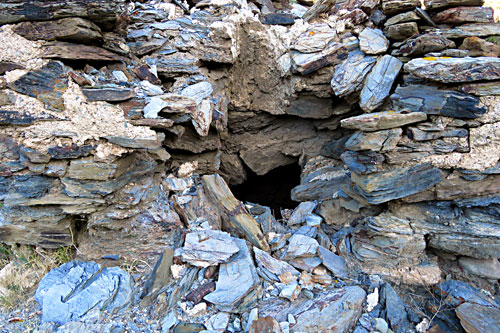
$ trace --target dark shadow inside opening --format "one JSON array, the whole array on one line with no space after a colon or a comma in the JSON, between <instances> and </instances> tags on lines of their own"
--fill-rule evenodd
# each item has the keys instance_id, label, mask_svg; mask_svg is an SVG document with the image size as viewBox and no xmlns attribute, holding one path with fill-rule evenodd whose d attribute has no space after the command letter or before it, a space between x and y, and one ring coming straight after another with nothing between
<instances>
[{"instance_id":1,"label":"dark shadow inside opening","mask_svg":"<svg viewBox=\"0 0 500 333\"><path fill-rule=\"evenodd\" d=\"M259 176L247 168L247 179L243 184L231 186L231 190L237 199L244 202L249 202L259 204L265 206L270 207L273 213L276 218L281 218L280 210L285 208L294 209L298 204L290 199L290 193L293 188L300 184L300 179L301 169L297 162L289 165L284 166L274 169L265 175Z\"/></svg>"}]
</instances>

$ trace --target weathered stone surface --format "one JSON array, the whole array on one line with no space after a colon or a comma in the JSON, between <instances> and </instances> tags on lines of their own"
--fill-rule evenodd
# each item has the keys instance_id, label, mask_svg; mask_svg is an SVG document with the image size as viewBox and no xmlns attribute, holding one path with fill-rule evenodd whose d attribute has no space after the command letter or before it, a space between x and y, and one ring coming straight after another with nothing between
<instances>
[{"instance_id":1,"label":"weathered stone surface","mask_svg":"<svg viewBox=\"0 0 500 333\"><path fill-rule=\"evenodd\" d=\"M413 10L415 8L420 6L420 1L418 0L382 0L382 8L385 13L389 15L395 14L401 12L409 10Z\"/></svg>"},{"instance_id":2,"label":"weathered stone surface","mask_svg":"<svg viewBox=\"0 0 500 333\"><path fill-rule=\"evenodd\" d=\"M174 113L191 113L195 112L196 108L196 100L190 97L181 95L173 94L163 94L165 95L156 96L152 97L149 102L144 108L144 118L157 118L159 112Z\"/></svg>"},{"instance_id":3,"label":"weathered stone surface","mask_svg":"<svg viewBox=\"0 0 500 333\"><path fill-rule=\"evenodd\" d=\"M6 61L0 61L0 75L4 75L6 72L11 71L17 69L22 69L23 67L23 66L14 62Z\"/></svg>"},{"instance_id":4,"label":"weathered stone surface","mask_svg":"<svg viewBox=\"0 0 500 333\"><path fill-rule=\"evenodd\" d=\"M259 312L260 316L271 316L279 321L287 321L289 313L295 317L296 324L290 327L290 332L298 333L301 332L329 332L334 331L347 333L353 329L362 311L362 305L366 298L366 294L364 290L356 286L323 291L312 299L307 299L301 298L294 302L290 302L285 300L271 299L263 301L259 304Z\"/></svg>"},{"instance_id":5,"label":"weathered stone surface","mask_svg":"<svg viewBox=\"0 0 500 333\"><path fill-rule=\"evenodd\" d=\"M320 98L313 96L304 95L295 100L290 101L290 106L285 112L290 115L297 116L302 118L319 119L325 119L329 118L341 109L338 105L335 105L335 102L330 98Z\"/></svg>"},{"instance_id":6,"label":"weathered stone surface","mask_svg":"<svg viewBox=\"0 0 500 333\"><path fill-rule=\"evenodd\" d=\"M374 29L367 27L359 34L359 38L360 48L364 53L371 55L381 54L386 52L389 46L389 42L380 29Z\"/></svg>"},{"instance_id":7,"label":"weathered stone surface","mask_svg":"<svg viewBox=\"0 0 500 333\"><path fill-rule=\"evenodd\" d=\"M62 96L68 87L68 81L63 64L59 62L50 62L38 70L29 72L13 82L9 83L9 87L15 91L38 99L49 109L57 111L62 111L64 108L64 104Z\"/></svg>"},{"instance_id":8,"label":"weathered stone surface","mask_svg":"<svg viewBox=\"0 0 500 333\"><path fill-rule=\"evenodd\" d=\"M496 215L498 212L498 205L491 204L489 208L481 207L461 207L464 213L457 216L453 211L454 209L449 202L442 202L439 205L431 202L407 205L403 205L399 207L393 207L392 211L395 216L409 220L415 232L422 235L427 235L427 246L433 248L443 250L452 254L461 255L478 258L496 258L500 249L498 240L500 236L500 232Z\"/></svg>"},{"instance_id":9,"label":"weathered stone surface","mask_svg":"<svg viewBox=\"0 0 500 333\"><path fill-rule=\"evenodd\" d=\"M268 317L258 318L257 320L253 321L250 327L249 332L250 333L281 333L282 331L280 325L277 321L277 320L270 316L266 316Z\"/></svg>"},{"instance_id":10,"label":"weathered stone surface","mask_svg":"<svg viewBox=\"0 0 500 333\"><path fill-rule=\"evenodd\" d=\"M364 262L377 263L389 268L394 267L401 263L407 264L412 262L424 253L426 247L426 243L422 234L419 234L413 230L409 220L393 216L391 213L383 213L377 216L365 218L364 224L357 227L354 232L353 243L353 251L357 258Z\"/></svg>"},{"instance_id":11,"label":"weathered stone surface","mask_svg":"<svg viewBox=\"0 0 500 333\"><path fill-rule=\"evenodd\" d=\"M351 151L345 151L341 156L342 160L348 169L359 174L365 174L374 173L382 170L382 164L385 160L383 155L375 152L369 151L363 151L359 152Z\"/></svg>"},{"instance_id":12,"label":"weathered stone surface","mask_svg":"<svg viewBox=\"0 0 500 333\"><path fill-rule=\"evenodd\" d=\"M124 57L99 47L65 42L48 42L43 47L42 57L45 58L69 60L82 60L105 61L126 61Z\"/></svg>"},{"instance_id":13,"label":"weathered stone surface","mask_svg":"<svg viewBox=\"0 0 500 333\"><path fill-rule=\"evenodd\" d=\"M350 52L348 58L336 66L334 74L331 81L331 86L336 95L342 97L346 96L361 90L363 81L375 63L375 58L369 56L365 56L363 52L356 50L352 52Z\"/></svg>"},{"instance_id":14,"label":"weathered stone surface","mask_svg":"<svg viewBox=\"0 0 500 333\"><path fill-rule=\"evenodd\" d=\"M389 38L396 41L402 41L410 37L417 35L419 32L417 23L413 22L404 22L406 23L401 23L388 26L384 30L385 35Z\"/></svg>"},{"instance_id":15,"label":"weathered stone surface","mask_svg":"<svg viewBox=\"0 0 500 333\"><path fill-rule=\"evenodd\" d=\"M43 121L49 121L58 120L57 117L45 112L38 114L31 114L24 112L20 111L16 111L0 110L0 125L23 126L29 126L38 122Z\"/></svg>"},{"instance_id":16,"label":"weathered stone surface","mask_svg":"<svg viewBox=\"0 0 500 333\"><path fill-rule=\"evenodd\" d=\"M429 33L436 33L446 38L454 39L458 38L475 37L484 37L491 36L500 35L500 25L493 23L479 23L475 24L467 24L448 29L435 29L429 30Z\"/></svg>"},{"instance_id":17,"label":"weathered stone surface","mask_svg":"<svg viewBox=\"0 0 500 333\"><path fill-rule=\"evenodd\" d=\"M266 241L258 224L255 220L232 194L229 188L223 179L218 175L206 175L202 177L202 182L205 189L212 202L221 209L221 211L228 215L233 225L240 231L245 234L248 240L254 245L265 251L269 250L269 246Z\"/></svg>"},{"instance_id":18,"label":"weathered stone surface","mask_svg":"<svg viewBox=\"0 0 500 333\"><path fill-rule=\"evenodd\" d=\"M482 306L474 303L470 303L466 302L456 308L455 311L463 328L469 333L480 333L478 332L492 333L497 332L500 328L500 308Z\"/></svg>"},{"instance_id":19,"label":"weathered stone surface","mask_svg":"<svg viewBox=\"0 0 500 333\"><path fill-rule=\"evenodd\" d=\"M301 202L294 210L292 214L288 220L288 225L295 225L299 224L304 223L307 216L307 215L311 214L314 209L316 208L317 204L316 202L306 201L308 202Z\"/></svg>"},{"instance_id":20,"label":"weathered stone surface","mask_svg":"<svg viewBox=\"0 0 500 333\"><path fill-rule=\"evenodd\" d=\"M490 297L483 293L479 290L462 281L454 280L447 280L443 282L438 284L434 287L434 291L437 295L445 298L445 304L453 307L457 307L465 302L469 303L473 303L482 306L494 307L498 308L498 304Z\"/></svg>"},{"instance_id":21,"label":"weathered stone surface","mask_svg":"<svg viewBox=\"0 0 500 333\"><path fill-rule=\"evenodd\" d=\"M468 50L468 55L472 57L496 57L500 56L500 46L477 37L469 37L464 39L463 44L458 48Z\"/></svg>"},{"instance_id":22,"label":"weathered stone surface","mask_svg":"<svg viewBox=\"0 0 500 333\"><path fill-rule=\"evenodd\" d=\"M292 56L292 69L295 73L299 73L303 75L309 74L319 69L329 65L335 65L346 59L348 55L348 51L342 44L334 42L327 48L320 52L311 54L309 53L303 53L295 51L292 51L291 58Z\"/></svg>"},{"instance_id":23,"label":"weathered stone surface","mask_svg":"<svg viewBox=\"0 0 500 333\"><path fill-rule=\"evenodd\" d=\"M95 162L93 157L71 160L70 163L67 176L71 178L77 179L100 180L107 180L114 177L118 177L125 173L134 161L134 155L132 154L127 157L119 159L111 163Z\"/></svg>"},{"instance_id":24,"label":"weathered stone surface","mask_svg":"<svg viewBox=\"0 0 500 333\"><path fill-rule=\"evenodd\" d=\"M482 259L467 257L460 257L458 261L461 267L466 271L472 274L480 276L489 279L497 280L500 279L500 262L496 258Z\"/></svg>"},{"instance_id":25,"label":"weathered stone surface","mask_svg":"<svg viewBox=\"0 0 500 333\"><path fill-rule=\"evenodd\" d=\"M88 43L102 39L100 27L89 21L78 17L73 17L52 21L30 22L24 22L19 24L14 27L13 31L27 39L32 40L37 40L42 39L50 41L51 40L61 40L78 42L83 43Z\"/></svg>"},{"instance_id":26,"label":"weathered stone surface","mask_svg":"<svg viewBox=\"0 0 500 333\"><path fill-rule=\"evenodd\" d=\"M282 257L283 260L289 260L301 257L312 257L316 255L318 246L319 246L318 242L314 239L300 234L295 234L289 239L289 244L287 248Z\"/></svg>"},{"instance_id":27,"label":"weathered stone surface","mask_svg":"<svg viewBox=\"0 0 500 333\"><path fill-rule=\"evenodd\" d=\"M396 58L389 55L385 55L377 61L372 70L368 75L364 83L360 98L360 106L365 112L369 112L373 111L382 105L385 99L389 94L395 79L402 67L402 62Z\"/></svg>"},{"instance_id":28,"label":"weathered stone surface","mask_svg":"<svg viewBox=\"0 0 500 333\"><path fill-rule=\"evenodd\" d=\"M409 11L407 12L401 13L393 16L387 19L384 24L385 27L396 24L401 23L416 21L417 21L421 20L415 11Z\"/></svg>"},{"instance_id":29,"label":"weathered stone surface","mask_svg":"<svg viewBox=\"0 0 500 333\"><path fill-rule=\"evenodd\" d=\"M329 46L329 44L335 40L337 34L335 30L325 23L315 24L310 27L303 33L298 37L296 41L292 44L290 48L294 50L298 51L302 53L311 53L320 52Z\"/></svg>"},{"instance_id":30,"label":"weathered stone surface","mask_svg":"<svg viewBox=\"0 0 500 333\"><path fill-rule=\"evenodd\" d=\"M107 268L93 262L72 261L50 271L43 277L38 286L35 297L42 307L42 322L54 322L61 325L71 321L84 320L89 310L96 308L102 311L108 311L119 310L127 306L131 301L133 290L133 280L126 272L117 267Z\"/></svg>"},{"instance_id":31,"label":"weathered stone surface","mask_svg":"<svg viewBox=\"0 0 500 333\"><path fill-rule=\"evenodd\" d=\"M449 90L441 90L434 86L422 85L410 85L406 86L398 86L395 92L391 97L394 106L398 109L402 110L406 109L415 112L423 112L432 115L434 114L448 117L474 119L480 117L486 112L486 108L481 106L479 98L462 93Z\"/></svg>"},{"instance_id":32,"label":"weathered stone surface","mask_svg":"<svg viewBox=\"0 0 500 333\"><path fill-rule=\"evenodd\" d=\"M482 6L484 2L484 0L424 0L424 4L425 6L428 10L432 10L440 8L452 7L461 6Z\"/></svg>"},{"instance_id":33,"label":"weathered stone surface","mask_svg":"<svg viewBox=\"0 0 500 333\"><path fill-rule=\"evenodd\" d=\"M48 152L53 159L70 159L87 156L93 152L97 147L94 145L81 145L73 144L71 145L65 145L49 147Z\"/></svg>"},{"instance_id":34,"label":"weathered stone surface","mask_svg":"<svg viewBox=\"0 0 500 333\"><path fill-rule=\"evenodd\" d=\"M146 306L150 304L159 294L163 288L167 285L170 280L171 274L171 266L173 261L174 251L168 247L160 256L155 265L152 272L145 285L141 295L141 305Z\"/></svg>"},{"instance_id":35,"label":"weathered stone surface","mask_svg":"<svg viewBox=\"0 0 500 333\"><path fill-rule=\"evenodd\" d=\"M355 184L355 190L371 204L378 204L392 200L402 198L426 190L440 182L442 179L441 171L437 168L432 167L430 164L425 163L405 168L399 168L369 175L357 175L355 172L351 173L352 180Z\"/></svg>"},{"instance_id":36,"label":"weathered stone surface","mask_svg":"<svg viewBox=\"0 0 500 333\"><path fill-rule=\"evenodd\" d=\"M228 233L215 230L199 230L199 231L188 233L186 236L184 247L182 249L182 259L193 265L200 267L206 267L217 264L227 262L233 255L240 250Z\"/></svg>"},{"instance_id":37,"label":"weathered stone surface","mask_svg":"<svg viewBox=\"0 0 500 333\"><path fill-rule=\"evenodd\" d=\"M461 128L457 129L451 129L443 130L438 132L426 131L421 130L417 128L409 127L407 134L410 139L417 141L422 141L433 140L448 137L460 137L464 138L468 137L469 132L465 129Z\"/></svg>"},{"instance_id":38,"label":"weathered stone surface","mask_svg":"<svg viewBox=\"0 0 500 333\"><path fill-rule=\"evenodd\" d=\"M341 126L345 128L364 131L374 131L399 127L409 124L424 121L427 119L427 115L422 112L404 112L384 111L375 113L365 114L358 116L347 118L341 120Z\"/></svg>"},{"instance_id":39,"label":"weathered stone surface","mask_svg":"<svg viewBox=\"0 0 500 333\"><path fill-rule=\"evenodd\" d=\"M322 264L332 272L335 276L343 279L347 278L347 267L344 258L340 257L322 246L318 246L318 254L322 261Z\"/></svg>"},{"instance_id":40,"label":"weathered stone surface","mask_svg":"<svg viewBox=\"0 0 500 333\"><path fill-rule=\"evenodd\" d=\"M389 151L395 148L401 137L402 133L402 128L397 128L395 129L386 130L371 132L357 132L351 136L345 144L345 148L350 150L357 151L367 150L376 151Z\"/></svg>"},{"instance_id":41,"label":"weathered stone surface","mask_svg":"<svg viewBox=\"0 0 500 333\"><path fill-rule=\"evenodd\" d=\"M115 102L124 101L135 97L135 92L131 89L127 88L109 87L104 86L102 87L98 87L86 88L82 89L83 94L86 96L89 101L104 101Z\"/></svg>"},{"instance_id":42,"label":"weathered stone surface","mask_svg":"<svg viewBox=\"0 0 500 333\"><path fill-rule=\"evenodd\" d=\"M219 272L219 278L216 284L216 290L204 297L205 300L215 305L222 310L230 310L255 287L259 280L250 252L244 240L238 239L234 239L239 251L230 262L220 265Z\"/></svg>"},{"instance_id":43,"label":"weathered stone surface","mask_svg":"<svg viewBox=\"0 0 500 333\"><path fill-rule=\"evenodd\" d=\"M174 54L163 56L157 58L152 56L144 58L146 63L151 66L156 65L159 76L171 77L175 77L182 74L199 74L199 69L197 65L199 61L198 59L192 56L185 54L174 53Z\"/></svg>"},{"instance_id":44,"label":"weathered stone surface","mask_svg":"<svg viewBox=\"0 0 500 333\"><path fill-rule=\"evenodd\" d=\"M459 89L460 91L465 93L474 95L479 96L500 95L500 85L496 82L480 82L478 83L469 83L461 85Z\"/></svg>"},{"instance_id":45,"label":"weathered stone surface","mask_svg":"<svg viewBox=\"0 0 500 333\"><path fill-rule=\"evenodd\" d=\"M451 40L437 35L428 34L424 34L406 41L404 45L400 47L400 51L403 56L412 56L410 57L420 56L424 55L430 52L435 52L447 49L456 47L455 43Z\"/></svg>"},{"instance_id":46,"label":"weathered stone surface","mask_svg":"<svg viewBox=\"0 0 500 333\"><path fill-rule=\"evenodd\" d=\"M478 23L493 23L494 19L493 15L494 13L493 9L488 7L456 7L458 8L453 8L442 11L432 16L433 21L437 23L444 24L451 24Z\"/></svg>"},{"instance_id":47,"label":"weathered stone surface","mask_svg":"<svg viewBox=\"0 0 500 333\"><path fill-rule=\"evenodd\" d=\"M391 326L392 330L395 332L406 332L410 331L412 327L411 327L405 307L404 303L402 301L390 284L385 282L381 289L381 293L380 297L382 301L385 306L387 312L386 317Z\"/></svg>"},{"instance_id":48,"label":"weathered stone surface","mask_svg":"<svg viewBox=\"0 0 500 333\"><path fill-rule=\"evenodd\" d=\"M293 25L295 22L294 16L290 14L282 13L269 13L271 14L262 15L261 20L262 23L268 25Z\"/></svg>"},{"instance_id":49,"label":"weathered stone surface","mask_svg":"<svg viewBox=\"0 0 500 333\"><path fill-rule=\"evenodd\" d=\"M91 2L79 0L42 2L30 3L19 0L4 0L0 5L0 25L31 20L35 21L44 20L49 20L72 16L88 18L92 21L107 25L109 28L117 18L119 13L123 12L126 1L120 0L112 2L101 0Z\"/></svg>"},{"instance_id":50,"label":"weathered stone surface","mask_svg":"<svg viewBox=\"0 0 500 333\"><path fill-rule=\"evenodd\" d=\"M280 282L279 275L289 272L293 275L299 276L297 275L301 274L296 269L286 262L276 259L266 252L254 247L255 260L256 260L258 266L258 270L262 272L266 278L274 280Z\"/></svg>"}]
</instances>

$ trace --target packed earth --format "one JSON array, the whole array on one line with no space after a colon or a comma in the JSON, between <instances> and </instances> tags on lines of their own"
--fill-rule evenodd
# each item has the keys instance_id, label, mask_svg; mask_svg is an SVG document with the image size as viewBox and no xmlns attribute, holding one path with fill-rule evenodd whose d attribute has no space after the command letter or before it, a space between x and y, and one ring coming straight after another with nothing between
<instances>
[{"instance_id":1,"label":"packed earth","mask_svg":"<svg viewBox=\"0 0 500 333\"><path fill-rule=\"evenodd\" d=\"M377 332L500 332L500 2L477 0L218 0L64 0L38 1L2 0L0 8L0 332L351 332L360 333Z\"/></svg>"}]
</instances>

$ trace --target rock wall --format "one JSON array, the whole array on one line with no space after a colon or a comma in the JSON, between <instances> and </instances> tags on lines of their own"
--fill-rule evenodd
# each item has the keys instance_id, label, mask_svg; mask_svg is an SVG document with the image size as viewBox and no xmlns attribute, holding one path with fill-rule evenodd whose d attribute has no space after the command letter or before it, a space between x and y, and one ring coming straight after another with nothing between
<instances>
[{"instance_id":1,"label":"rock wall","mask_svg":"<svg viewBox=\"0 0 500 333\"><path fill-rule=\"evenodd\" d=\"M23 243L53 248L78 243L79 255L92 260L111 254L148 259L179 241L182 227L202 218L219 227L222 222L211 210L201 184L190 175L219 173L231 184L242 184L246 178L246 167L259 176L287 164L301 163L301 184L290 193L296 202L317 201L319 213L332 232L339 253L353 254L367 270L396 275L411 266L417 271L407 282L423 279L435 283L440 273L435 255L479 258L500 258L499 194L500 190L500 96L499 24L494 22L492 8L481 7L482 1L424 1L425 10L418 1L335 1L319 1L310 9L294 4L283 13L276 13L272 3L225 0L196 3L189 13L173 3L159 2L143 3L70 1L67 10L57 0L33 9L19 0L0 4L0 120L0 200L0 242ZM177 194L192 188L201 190L195 199Z\"/></svg>"}]
</instances>

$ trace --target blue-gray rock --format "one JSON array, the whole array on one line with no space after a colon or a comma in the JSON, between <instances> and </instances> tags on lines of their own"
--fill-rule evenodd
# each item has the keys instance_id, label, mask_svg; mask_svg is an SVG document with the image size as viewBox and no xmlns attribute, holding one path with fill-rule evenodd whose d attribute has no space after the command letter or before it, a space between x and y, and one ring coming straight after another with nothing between
<instances>
[{"instance_id":1,"label":"blue-gray rock","mask_svg":"<svg viewBox=\"0 0 500 333\"><path fill-rule=\"evenodd\" d=\"M369 112L373 111L382 105L385 99L389 94L395 79L399 73L403 64L401 61L396 58L389 55L386 55L379 59L366 79L363 86L360 97L360 106L365 112Z\"/></svg>"},{"instance_id":2,"label":"blue-gray rock","mask_svg":"<svg viewBox=\"0 0 500 333\"><path fill-rule=\"evenodd\" d=\"M500 331L500 309L498 308L481 306L473 303L464 303L458 307L455 311L460 320L461 325L467 332L480 333L495 333Z\"/></svg>"},{"instance_id":3,"label":"blue-gray rock","mask_svg":"<svg viewBox=\"0 0 500 333\"><path fill-rule=\"evenodd\" d=\"M90 310L97 309L108 311L119 311L130 303L133 292L133 282L129 274L117 267L104 267L94 262L86 262L72 261L52 270L42 278L35 294L35 299L42 306L42 322L54 322L61 325L73 321L83 321Z\"/></svg>"},{"instance_id":4,"label":"blue-gray rock","mask_svg":"<svg viewBox=\"0 0 500 333\"><path fill-rule=\"evenodd\" d=\"M48 192L52 184L53 179L49 177L33 175L19 175L14 177L13 188L15 192L21 195L25 198L39 198Z\"/></svg>"},{"instance_id":5,"label":"blue-gray rock","mask_svg":"<svg viewBox=\"0 0 500 333\"><path fill-rule=\"evenodd\" d=\"M322 261L323 265L331 271L335 276L343 279L347 278L347 268L345 260L341 257L335 254L322 246L318 246L318 254Z\"/></svg>"},{"instance_id":6,"label":"blue-gray rock","mask_svg":"<svg viewBox=\"0 0 500 333\"><path fill-rule=\"evenodd\" d=\"M363 151L359 152L351 151L345 151L341 156L342 160L348 169L359 174L368 174L377 172L382 170L382 165L385 160L384 155L371 151Z\"/></svg>"},{"instance_id":7,"label":"blue-gray rock","mask_svg":"<svg viewBox=\"0 0 500 333\"><path fill-rule=\"evenodd\" d=\"M351 174L351 178L355 184L354 188L358 194L364 198L371 204L378 204L392 200L401 198L424 191L437 184L442 180L441 171L427 163L425 163L405 168L398 168L386 171L368 175L359 175L353 172Z\"/></svg>"},{"instance_id":8,"label":"blue-gray rock","mask_svg":"<svg viewBox=\"0 0 500 333\"><path fill-rule=\"evenodd\" d=\"M407 313L403 302L389 283L385 283L382 287L380 296L382 304L385 304L386 314L387 321L389 322L393 331L397 333L409 332L413 331L410 323L408 319Z\"/></svg>"},{"instance_id":9,"label":"blue-gray rock","mask_svg":"<svg viewBox=\"0 0 500 333\"><path fill-rule=\"evenodd\" d=\"M348 58L336 66L334 74L331 81L331 86L335 94L340 97L346 96L361 90L363 82L369 72L372 68L376 61L375 57L367 56L361 51L357 50L349 53Z\"/></svg>"},{"instance_id":10,"label":"blue-gray rock","mask_svg":"<svg viewBox=\"0 0 500 333\"><path fill-rule=\"evenodd\" d=\"M357 151L367 150L376 151L389 151L394 149L398 143L401 138L402 134L402 128L393 128L395 129L384 130L372 132L363 132L359 131L353 134L345 143L345 148L350 150Z\"/></svg>"},{"instance_id":11,"label":"blue-gray rock","mask_svg":"<svg viewBox=\"0 0 500 333\"><path fill-rule=\"evenodd\" d=\"M480 101L478 97L455 91L447 90L441 90L436 87L427 85L410 85L406 86L398 86L394 94L390 97L396 109L404 110L409 110L415 112L424 112L433 115L440 115L448 117L473 119L481 116L486 112L486 108L480 106Z\"/></svg>"},{"instance_id":12,"label":"blue-gray rock","mask_svg":"<svg viewBox=\"0 0 500 333\"><path fill-rule=\"evenodd\" d=\"M367 27L359 34L360 49L367 54L373 55L385 53L389 46L389 42L381 30Z\"/></svg>"},{"instance_id":13,"label":"blue-gray rock","mask_svg":"<svg viewBox=\"0 0 500 333\"><path fill-rule=\"evenodd\" d=\"M493 299L489 298L484 294L477 289L462 281L454 280L447 280L435 286L434 291L436 294L443 297L446 304L453 307L456 307L465 302L474 303L483 306L500 307L494 301Z\"/></svg>"}]
</instances>

